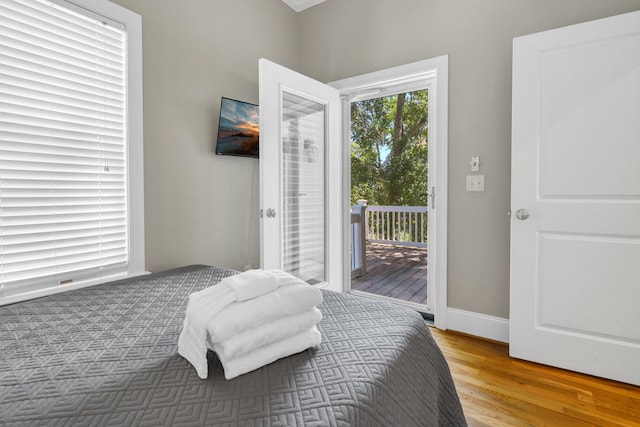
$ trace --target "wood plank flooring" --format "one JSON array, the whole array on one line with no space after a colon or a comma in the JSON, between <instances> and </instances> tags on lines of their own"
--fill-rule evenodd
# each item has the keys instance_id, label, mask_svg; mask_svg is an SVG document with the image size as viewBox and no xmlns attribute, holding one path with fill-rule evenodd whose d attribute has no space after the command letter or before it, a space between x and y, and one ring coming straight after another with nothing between
<instances>
[{"instance_id":1,"label":"wood plank flooring","mask_svg":"<svg viewBox=\"0 0 640 427\"><path fill-rule=\"evenodd\" d=\"M432 333L442 350L448 362L470 427L533 426L585 427L602 426L640 426L640 387L594 377L511 358L506 344L488 341L449 331L441 331L431 327Z\"/></svg>"},{"instance_id":2,"label":"wood plank flooring","mask_svg":"<svg viewBox=\"0 0 640 427\"><path fill-rule=\"evenodd\" d=\"M425 304L427 299L427 279L428 275L427 264L427 248L422 248L374 243L367 243L367 271L364 276L353 278L351 282L351 288L357 290L418 303Z\"/></svg>"}]
</instances>

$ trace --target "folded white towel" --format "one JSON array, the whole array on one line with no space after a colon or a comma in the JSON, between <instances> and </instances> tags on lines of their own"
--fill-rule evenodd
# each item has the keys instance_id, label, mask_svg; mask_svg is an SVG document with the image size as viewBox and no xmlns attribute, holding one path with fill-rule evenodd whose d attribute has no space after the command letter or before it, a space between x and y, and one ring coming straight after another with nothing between
<instances>
[{"instance_id":1,"label":"folded white towel","mask_svg":"<svg viewBox=\"0 0 640 427\"><path fill-rule=\"evenodd\" d=\"M249 271L223 279L218 284L194 293L190 295L182 330L178 342L178 353L193 365L199 377L203 379L208 377L208 369L206 356L207 350L207 325L215 320L225 308L240 298L250 298L246 302L257 299L263 295L273 293L273 280L266 276L271 276L275 278L275 284L277 288L303 284L307 287L312 287L301 280L281 270L249 270ZM260 286L252 285L253 280L244 280L251 276L258 279Z\"/></svg>"},{"instance_id":2,"label":"folded white towel","mask_svg":"<svg viewBox=\"0 0 640 427\"><path fill-rule=\"evenodd\" d=\"M208 373L208 368L206 356L207 349L206 338L207 334L206 325L210 318L214 318L227 306L235 300L235 293L228 287L223 287L214 286L201 291L197 292L190 295L185 318L183 324L183 328L179 337L178 346L178 353L193 365L199 377L203 379L207 377Z\"/></svg>"},{"instance_id":3,"label":"folded white towel","mask_svg":"<svg viewBox=\"0 0 640 427\"><path fill-rule=\"evenodd\" d=\"M252 371L277 360L303 351L311 347L318 346L321 342L321 334L315 326L307 330L274 343L259 348L240 357L226 361L223 365L226 379L231 379L248 372Z\"/></svg>"},{"instance_id":4,"label":"folded white towel","mask_svg":"<svg viewBox=\"0 0 640 427\"><path fill-rule=\"evenodd\" d=\"M224 341L216 343L209 343L210 347L217 353L220 361L224 363L234 358L241 356L266 345L277 342L294 335L309 329L317 324L322 318L321 312L316 308L312 308L303 312L293 315L280 318L275 320L241 332Z\"/></svg>"},{"instance_id":5,"label":"folded white towel","mask_svg":"<svg viewBox=\"0 0 640 427\"><path fill-rule=\"evenodd\" d=\"M276 278L278 285L278 287L282 287L297 284L307 284L306 282L296 277L291 274L279 269L267 269L266 272L273 274Z\"/></svg>"},{"instance_id":6,"label":"folded white towel","mask_svg":"<svg viewBox=\"0 0 640 427\"><path fill-rule=\"evenodd\" d=\"M255 298L273 291L279 286L275 275L269 271L253 269L255 270L249 270L237 275L231 276L224 279L235 293L236 297L236 301L244 301Z\"/></svg>"},{"instance_id":7,"label":"folded white towel","mask_svg":"<svg viewBox=\"0 0 640 427\"><path fill-rule=\"evenodd\" d=\"M322 292L317 288L303 282L303 284L297 284L281 287L272 292L257 298L241 302L235 302L230 304L215 317L208 320L206 326L211 342L215 343L222 342L239 333L285 316L297 314L315 307L322 302Z\"/></svg>"}]
</instances>

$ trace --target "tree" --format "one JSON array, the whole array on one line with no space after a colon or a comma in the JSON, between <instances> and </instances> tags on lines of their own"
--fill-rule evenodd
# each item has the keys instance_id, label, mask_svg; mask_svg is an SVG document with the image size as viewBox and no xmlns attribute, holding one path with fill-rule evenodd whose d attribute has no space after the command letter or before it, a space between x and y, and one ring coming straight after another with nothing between
<instances>
[{"instance_id":1,"label":"tree","mask_svg":"<svg viewBox=\"0 0 640 427\"><path fill-rule=\"evenodd\" d=\"M352 204L359 199L366 199L370 205L404 205L425 206L427 202L428 146L428 90L422 90L396 95L354 102L351 109L351 144Z\"/></svg>"}]
</instances>

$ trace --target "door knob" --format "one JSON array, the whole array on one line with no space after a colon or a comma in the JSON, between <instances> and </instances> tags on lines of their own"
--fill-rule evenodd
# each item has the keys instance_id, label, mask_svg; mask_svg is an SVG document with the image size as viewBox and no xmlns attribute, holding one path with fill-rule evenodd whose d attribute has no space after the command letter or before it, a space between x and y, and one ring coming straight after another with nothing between
<instances>
[{"instance_id":1,"label":"door knob","mask_svg":"<svg viewBox=\"0 0 640 427\"><path fill-rule=\"evenodd\" d=\"M275 209L271 208L268 208L266 211L266 213L267 217L272 218L276 216L276 212Z\"/></svg>"},{"instance_id":2,"label":"door knob","mask_svg":"<svg viewBox=\"0 0 640 427\"><path fill-rule=\"evenodd\" d=\"M518 209L516 212L516 218L520 220L524 220L528 219L530 215L528 211L525 209Z\"/></svg>"}]
</instances>

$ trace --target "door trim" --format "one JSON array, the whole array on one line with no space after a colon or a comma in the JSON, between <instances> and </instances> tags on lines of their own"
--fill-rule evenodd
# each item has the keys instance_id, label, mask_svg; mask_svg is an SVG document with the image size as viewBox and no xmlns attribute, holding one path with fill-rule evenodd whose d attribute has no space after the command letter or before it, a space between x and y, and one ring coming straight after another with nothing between
<instances>
[{"instance_id":1,"label":"door trim","mask_svg":"<svg viewBox=\"0 0 640 427\"><path fill-rule=\"evenodd\" d=\"M448 173L448 55L433 58L328 83L340 91L343 109L342 127L343 139L343 206L350 206L350 193L351 183L349 131L350 127L349 116L343 112L349 111L349 106L352 101L384 96L387 89L392 90L401 87L409 91L425 87L425 80L432 81L429 97L435 104L435 108L428 111L432 117L430 121L435 125L429 130L434 141L435 155L429 155L430 184L436 187L434 216L429 220L429 248L435 248L429 251L429 281L432 285L430 289L434 293L432 309L435 319L435 326L440 329L447 329L446 315L447 311L447 229L448 187L447 183ZM346 291L350 291L350 243L348 237L343 239L343 281ZM349 209L343 209L343 236L349 236Z\"/></svg>"}]
</instances>

